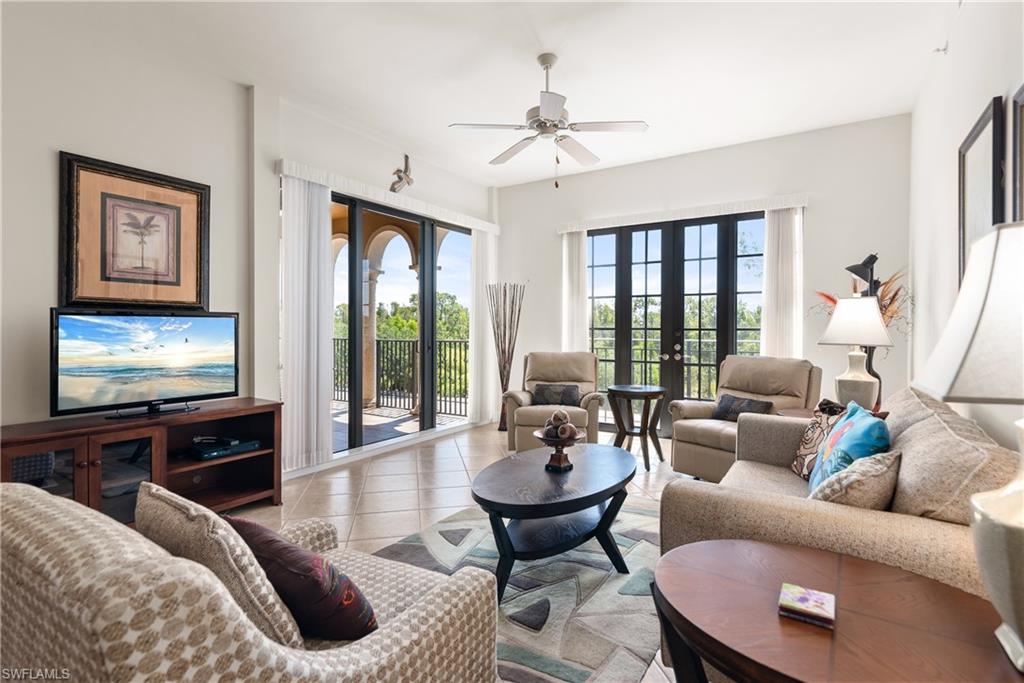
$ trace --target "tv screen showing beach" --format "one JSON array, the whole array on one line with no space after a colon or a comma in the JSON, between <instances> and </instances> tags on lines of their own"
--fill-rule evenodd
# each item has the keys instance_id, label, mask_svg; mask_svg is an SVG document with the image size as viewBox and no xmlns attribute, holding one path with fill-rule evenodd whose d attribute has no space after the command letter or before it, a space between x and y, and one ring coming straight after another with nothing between
<instances>
[{"instance_id":1,"label":"tv screen showing beach","mask_svg":"<svg viewBox=\"0 0 1024 683\"><path fill-rule=\"evenodd\" d=\"M211 316L136 316L59 314L57 322L57 410L62 411L104 407L159 400L168 401L235 392L235 318Z\"/></svg>"}]
</instances>

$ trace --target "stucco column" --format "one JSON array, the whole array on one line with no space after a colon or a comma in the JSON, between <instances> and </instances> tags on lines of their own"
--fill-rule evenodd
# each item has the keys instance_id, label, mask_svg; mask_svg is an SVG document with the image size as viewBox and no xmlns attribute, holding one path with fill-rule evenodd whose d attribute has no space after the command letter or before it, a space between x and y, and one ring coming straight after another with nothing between
<instances>
[{"instance_id":1,"label":"stucco column","mask_svg":"<svg viewBox=\"0 0 1024 683\"><path fill-rule=\"evenodd\" d=\"M376 287L378 276L384 272L371 267L367 269L364 279L364 286L367 293L365 299L366 305L363 322L363 408L370 408L376 405L376 297Z\"/></svg>"}]
</instances>

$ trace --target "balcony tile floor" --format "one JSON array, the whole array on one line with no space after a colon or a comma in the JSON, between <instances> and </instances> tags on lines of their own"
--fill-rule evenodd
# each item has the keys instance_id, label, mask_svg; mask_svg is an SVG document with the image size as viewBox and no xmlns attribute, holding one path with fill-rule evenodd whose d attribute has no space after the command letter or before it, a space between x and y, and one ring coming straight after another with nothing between
<instances>
[{"instance_id":1,"label":"balcony tile floor","mask_svg":"<svg viewBox=\"0 0 1024 683\"><path fill-rule=\"evenodd\" d=\"M340 546L369 553L391 544L475 503L470 496L470 481L483 468L507 455L507 435L490 424L424 444L419 444L349 464L342 463L330 469L284 482L282 487L283 505L254 504L232 511L276 529L289 522L309 518L321 518L338 528ZM651 472L644 471L639 442L635 440L632 450L637 459L637 474L628 487L629 494L659 500L665 484L682 475L673 472L668 462L658 462L652 448ZM662 673L654 663L645 680L660 681ZM598 442L611 443L614 434L601 431ZM661 445L667 458L671 450L671 441L662 438Z\"/></svg>"}]
</instances>

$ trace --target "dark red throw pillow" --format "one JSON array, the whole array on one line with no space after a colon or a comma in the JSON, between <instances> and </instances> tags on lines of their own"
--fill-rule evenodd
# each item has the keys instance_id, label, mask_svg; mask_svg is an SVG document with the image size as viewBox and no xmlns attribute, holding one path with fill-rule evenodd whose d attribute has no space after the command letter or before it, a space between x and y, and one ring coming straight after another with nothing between
<instances>
[{"instance_id":1,"label":"dark red throw pillow","mask_svg":"<svg viewBox=\"0 0 1024 683\"><path fill-rule=\"evenodd\" d=\"M378 627L372 606L355 584L324 557L291 543L269 528L243 518L224 515L224 519L235 529L253 552L272 585L292 614L303 635L332 640L356 640L374 631Z\"/></svg>"}]
</instances>

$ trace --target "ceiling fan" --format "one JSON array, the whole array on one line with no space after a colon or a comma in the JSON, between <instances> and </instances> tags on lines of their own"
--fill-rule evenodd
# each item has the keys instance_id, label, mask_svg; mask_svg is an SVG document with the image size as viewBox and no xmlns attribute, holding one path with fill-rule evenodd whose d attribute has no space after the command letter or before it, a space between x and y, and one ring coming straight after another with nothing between
<instances>
[{"instance_id":1,"label":"ceiling fan","mask_svg":"<svg viewBox=\"0 0 1024 683\"><path fill-rule=\"evenodd\" d=\"M505 163L531 145L539 138L553 138L556 146L585 167L599 162L599 158L579 142L564 132L645 132L649 125L643 121L615 121L569 122L569 113L564 107L567 97L549 90L550 70L558 59L553 53L543 53L536 58L545 72L545 89L540 92L540 104L527 110L525 124L453 123L450 128L498 130L532 130L534 134L522 139L491 160L489 164L496 165Z\"/></svg>"}]
</instances>

